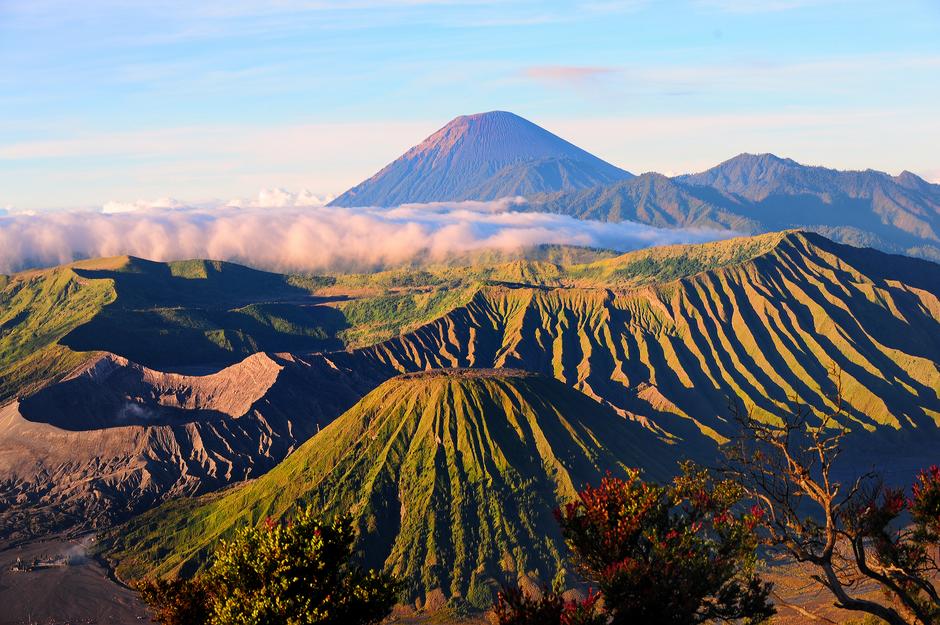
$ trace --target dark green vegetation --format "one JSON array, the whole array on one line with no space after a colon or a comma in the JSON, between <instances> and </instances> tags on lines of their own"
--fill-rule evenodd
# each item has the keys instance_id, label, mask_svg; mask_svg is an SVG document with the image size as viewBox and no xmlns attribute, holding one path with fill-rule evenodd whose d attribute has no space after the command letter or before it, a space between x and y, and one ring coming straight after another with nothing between
<instances>
[{"instance_id":1,"label":"dark green vegetation","mask_svg":"<svg viewBox=\"0 0 940 625\"><path fill-rule=\"evenodd\" d=\"M342 316L313 295L314 290L330 285L331 280L323 278L303 278L269 273L221 262L197 261L157 263L130 258L116 270L74 270L84 279L111 282L116 298L95 317L63 338L61 343L77 351L107 351L120 354L146 366L169 367L197 364L230 364L258 351L311 351L340 347L335 334L344 327Z\"/></svg>"},{"instance_id":2,"label":"dark green vegetation","mask_svg":"<svg viewBox=\"0 0 940 625\"><path fill-rule=\"evenodd\" d=\"M408 600L460 610L487 604L497 582L519 580L530 587L567 577L561 536L549 514L552 507L611 467L641 466L654 476L671 474L678 456L713 462L717 446L738 432L728 413L729 398L736 398L762 420L775 423L798 395L818 414L831 408L829 369L841 368L845 424L856 439L847 455L868 462L889 459L898 473L935 450L940 419L940 280L934 263L839 245L813 233L787 232L701 245L664 247L572 264L538 260L406 268L372 274L306 279L254 272L226 264L163 264L124 260L12 276L3 293L51 293L4 316L28 327L69 310L74 293L98 294L84 320L72 318L45 343L19 343L23 360L55 350L87 364L63 381L38 377L49 388L18 390L24 401L0 408L0 526L28 523L33 534L84 522L100 528L175 496L200 494L246 478L259 478L240 489L179 501L137 520L112 546L122 574L190 572L201 565L215 541L270 514L281 515L299 499L333 512L352 511L373 566L384 566L408 579ZM80 348L134 350L147 362L159 361L164 343L147 337L146 323L136 324L141 334L113 331L96 317L111 314L130 320L163 315L154 326L168 342L214 347L181 352L191 362L186 376L141 367L122 358L69 350L70 337L93 337ZM516 369L544 376L441 381L395 377L433 369ZM210 317L226 337L238 329L252 338L218 351L203 329L177 320ZM302 344L313 353L259 353L222 371L204 355L234 359L255 348L277 349L282 344ZM520 427L493 428L490 418ZM222 287L230 270L239 284ZM601 412L611 424L595 431ZM509 509L496 499L524 502ZM198 366L217 372L193 376ZM262 475L307 440L276 469ZM373 433L370 422L387 424Z\"/></svg>"},{"instance_id":3,"label":"dark green vegetation","mask_svg":"<svg viewBox=\"0 0 940 625\"><path fill-rule=\"evenodd\" d=\"M554 593L546 593L536 601L513 587L501 592L495 610L502 625L587 625L595 623L677 625L704 623L742 623L752 625L764 622L776 612L769 600L772 587L756 573L758 539L756 529L761 522L762 508L756 507L748 511L742 505L745 489L730 480L717 480L704 470L685 463L682 474L664 486L639 479L638 471L629 471L625 479L607 477L596 486L588 486L557 513L575 565L581 574L600 589L601 605L590 594L585 601L563 601Z\"/></svg>"},{"instance_id":4,"label":"dark green vegetation","mask_svg":"<svg viewBox=\"0 0 940 625\"><path fill-rule=\"evenodd\" d=\"M500 591L492 613L498 625L608 625L608 616L598 609L600 594L590 590L584 599L566 599L562 591L545 587L538 596L529 595L517 587L506 587Z\"/></svg>"},{"instance_id":5,"label":"dark green vegetation","mask_svg":"<svg viewBox=\"0 0 940 625\"><path fill-rule=\"evenodd\" d=\"M756 574L758 539L754 528L761 520L760 508L742 512L743 488L729 480L716 481L705 471L685 464L682 474L666 487L642 481L634 471L622 480L606 478L596 487L588 487L580 493L578 500L565 506L559 517L563 532L584 577L598 584L608 613L615 623L656 623L662 625L682 625L702 623L760 623L776 613L770 602L771 586Z\"/></svg>"},{"instance_id":6,"label":"dark green vegetation","mask_svg":"<svg viewBox=\"0 0 940 625\"><path fill-rule=\"evenodd\" d=\"M83 357L63 347L58 342L71 331L90 320L116 298L112 285L104 281L89 281L84 279L70 266L39 272L30 272L3 279L0 294L0 402L20 391L26 391L60 377L82 361Z\"/></svg>"},{"instance_id":7,"label":"dark green vegetation","mask_svg":"<svg viewBox=\"0 0 940 625\"><path fill-rule=\"evenodd\" d=\"M335 334L344 327L341 314L320 304L312 292L329 284L329 279L282 276L226 263L203 261L157 263L129 257L81 262L44 271L27 272L9 278L0 294L0 401L60 378L89 357L81 352L111 351L148 366L174 366L198 364L230 364L258 351L314 350L340 346Z\"/></svg>"},{"instance_id":8,"label":"dark green vegetation","mask_svg":"<svg viewBox=\"0 0 940 625\"><path fill-rule=\"evenodd\" d=\"M582 485L598 481L608 470L623 476L628 466L646 466L651 476L670 474L670 451L647 430L554 380L511 371L461 370L402 375L383 384L266 475L242 487L200 499L172 502L132 521L103 542L124 577L192 571L204 566L212 547L239 527L254 525L269 516L281 518L298 503L312 505L326 516L350 511L354 516L366 565L384 568L406 580L405 600L437 608L444 602L481 609L488 607L500 582L520 583L528 587L570 581L564 558L564 543L551 510L573 498Z\"/></svg>"},{"instance_id":9,"label":"dark green vegetation","mask_svg":"<svg viewBox=\"0 0 940 625\"><path fill-rule=\"evenodd\" d=\"M291 516L289 522L279 523L269 521L260 526L246 527L214 554L211 569L191 580L152 580L138 585L144 598L156 612L156 620L164 625L237 625L247 623L306 625L370 625L382 621L392 612L400 584L389 575L378 571L362 571L351 562L355 533L349 518L339 517L331 523L322 523L314 510L307 508Z\"/></svg>"}]
</instances>

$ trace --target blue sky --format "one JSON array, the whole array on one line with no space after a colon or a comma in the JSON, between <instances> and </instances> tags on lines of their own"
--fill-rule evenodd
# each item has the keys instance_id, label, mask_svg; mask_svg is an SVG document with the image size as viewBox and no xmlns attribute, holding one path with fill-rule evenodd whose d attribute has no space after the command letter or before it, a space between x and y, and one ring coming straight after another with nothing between
<instances>
[{"instance_id":1,"label":"blue sky","mask_svg":"<svg viewBox=\"0 0 940 625\"><path fill-rule=\"evenodd\" d=\"M321 194L337 193L366 177L456 115L496 109L512 110L628 170L678 173L703 169L742 151L772 152L804 162L844 168L908 169L940 182L940 3L936 0L682 0L586 0L579 2L448 0L253 1L0 0L0 208L34 209L93 206L108 202L172 196L190 201L254 196L262 187L306 188Z\"/></svg>"}]
</instances>

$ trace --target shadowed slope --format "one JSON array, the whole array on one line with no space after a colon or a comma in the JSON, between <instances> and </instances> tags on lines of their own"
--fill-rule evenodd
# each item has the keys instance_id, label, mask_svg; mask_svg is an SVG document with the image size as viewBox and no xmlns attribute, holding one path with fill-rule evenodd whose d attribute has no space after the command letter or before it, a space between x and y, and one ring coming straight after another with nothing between
<instances>
[{"instance_id":1,"label":"shadowed slope","mask_svg":"<svg viewBox=\"0 0 940 625\"><path fill-rule=\"evenodd\" d=\"M143 365L154 367L170 367L209 363L228 366L257 351L309 351L341 348L336 333L345 327L342 315L333 309L322 305L324 299L313 296L313 291L329 282L326 278L291 276L255 270L232 263L199 260L159 263L131 257L117 270L77 270L85 279L112 282L117 296L102 312L63 337L62 344L76 351L102 350L117 353Z\"/></svg>"},{"instance_id":2,"label":"shadowed slope","mask_svg":"<svg viewBox=\"0 0 940 625\"><path fill-rule=\"evenodd\" d=\"M299 503L312 503L326 515L350 512L356 517L367 565L384 566L407 579L407 600L460 597L488 606L491 588L498 582L550 583L557 576L565 577L563 542L551 510L574 497L577 489L611 471L618 475L626 465L646 467L655 478L672 472L672 454L646 430L554 380L506 370L500 371L444 371L406 375L387 381L262 478L235 490L195 501L173 502L132 522L107 540L124 576L137 576L156 564L156 572L189 571L204 561L206 551L240 524L256 523L268 516L280 517Z\"/></svg>"},{"instance_id":3,"label":"shadowed slope","mask_svg":"<svg viewBox=\"0 0 940 625\"><path fill-rule=\"evenodd\" d=\"M330 282L325 278L289 276L259 271L229 263L201 260L160 263L125 256L79 262L47 270L23 272L7 278L0 292L0 403L56 381L99 352L112 352L149 367L197 365L226 366L259 351L313 350L336 349L343 345L335 336L346 327L342 315L312 293Z\"/></svg>"},{"instance_id":4,"label":"shadowed slope","mask_svg":"<svg viewBox=\"0 0 940 625\"><path fill-rule=\"evenodd\" d=\"M93 281L83 279L72 266L65 266L43 271L25 272L0 281L0 404L19 392L26 392L63 376L83 361L88 356L73 352L58 343L63 337L98 314L116 298L113 282L107 280Z\"/></svg>"}]
</instances>

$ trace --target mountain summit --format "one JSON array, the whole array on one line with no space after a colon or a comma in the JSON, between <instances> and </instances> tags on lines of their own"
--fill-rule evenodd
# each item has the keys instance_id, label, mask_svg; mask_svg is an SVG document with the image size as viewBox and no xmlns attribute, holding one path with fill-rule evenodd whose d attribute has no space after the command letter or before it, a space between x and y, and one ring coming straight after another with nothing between
<instances>
[{"instance_id":1,"label":"mountain summit","mask_svg":"<svg viewBox=\"0 0 940 625\"><path fill-rule=\"evenodd\" d=\"M391 206L412 202L475 200L490 200L502 197L587 188L631 177L630 173L613 166L529 121L510 112L495 111L457 117L369 179L349 190L331 203L336 206Z\"/></svg>"}]
</instances>

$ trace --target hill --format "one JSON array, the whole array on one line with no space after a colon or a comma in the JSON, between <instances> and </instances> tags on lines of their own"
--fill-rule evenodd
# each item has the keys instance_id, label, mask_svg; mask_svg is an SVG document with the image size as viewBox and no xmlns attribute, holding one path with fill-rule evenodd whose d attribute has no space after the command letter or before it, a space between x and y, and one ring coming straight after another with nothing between
<instances>
[{"instance_id":1,"label":"hill","mask_svg":"<svg viewBox=\"0 0 940 625\"><path fill-rule=\"evenodd\" d=\"M51 269L25 272L9 277L0 293L0 402L38 388L69 373L97 351L113 352L150 366L170 367L196 364L226 366L260 350L310 350L340 347L335 335L342 329L342 316L324 305L312 292L328 283L322 278L285 276L216 261L189 261L158 263L127 256L75 263Z\"/></svg>"},{"instance_id":2,"label":"hill","mask_svg":"<svg viewBox=\"0 0 940 625\"><path fill-rule=\"evenodd\" d=\"M694 227L736 230L740 232L760 232L760 227L756 222L734 212L734 207L721 202L714 202L687 185L658 173L645 173L630 179L582 190L538 194L529 197L528 210L567 214L582 219L617 222L622 221L634 221L664 228L679 228Z\"/></svg>"},{"instance_id":3,"label":"hill","mask_svg":"<svg viewBox=\"0 0 940 625\"><path fill-rule=\"evenodd\" d=\"M870 246L940 260L940 185L933 185L908 172L895 176L873 170L845 171L807 166L769 154L754 155L742 154L704 172L679 178L683 183L714 190L733 201L740 201L744 206L737 212L759 222L763 231L797 227L808 227L847 243Z\"/></svg>"},{"instance_id":4,"label":"hill","mask_svg":"<svg viewBox=\"0 0 940 625\"><path fill-rule=\"evenodd\" d=\"M743 234L756 234L791 229L813 230L839 242L940 261L940 187L906 171L895 177L880 171L844 171L806 165L770 154L741 154L703 172L670 178L653 172L634 177L512 113L495 111L458 117L367 180L344 193L331 204L338 206L393 206L405 203L492 199L523 196L528 200L527 210L553 212L602 221L634 221L667 228L701 227L727 229Z\"/></svg>"},{"instance_id":5,"label":"hill","mask_svg":"<svg viewBox=\"0 0 940 625\"><path fill-rule=\"evenodd\" d=\"M469 303L408 334L357 352L357 357L398 372L448 367L513 367L546 374L647 422L668 437L682 439L691 451L704 449L734 432L734 424L728 420L728 398L735 398L771 418L785 411L795 395L820 412L832 406L826 395L832 391L829 368L838 367L851 426L880 440L932 436L940 423L940 264L836 244L816 234L792 232L699 245L646 250L568 270L561 275L561 286L494 285L481 289Z\"/></svg>"},{"instance_id":6,"label":"hill","mask_svg":"<svg viewBox=\"0 0 940 625\"><path fill-rule=\"evenodd\" d=\"M59 343L74 329L87 322L115 300L116 294L112 283L105 281L96 282L84 280L72 265L42 271L28 272L5 278L0 291L0 403L18 393L37 388L51 380L58 379L83 361L87 356L75 353Z\"/></svg>"},{"instance_id":7,"label":"hill","mask_svg":"<svg viewBox=\"0 0 940 625\"><path fill-rule=\"evenodd\" d=\"M907 171L895 177L876 171L842 171L805 165L769 154L742 154L701 173L668 178L659 174L651 173L589 189L537 194L529 197L528 210L554 212L603 221L634 221L667 228L703 227L734 230L741 233L754 234L798 228L818 232L839 242L940 261L940 185L930 184Z\"/></svg>"},{"instance_id":8,"label":"hill","mask_svg":"<svg viewBox=\"0 0 940 625\"><path fill-rule=\"evenodd\" d=\"M20 531L30 522L36 531L92 522L102 526L175 495L205 492L264 472L378 385L398 374L445 368L513 368L550 376L652 431L659 439L680 445L684 455L710 462L717 445L735 432L728 401L739 401L770 420L785 411L795 395L820 412L832 406L826 395L835 388L829 369L839 368L848 424L859 436L854 446L864 454L891 456L893 466L925 459L924 446L936 445L940 417L940 264L837 244L813 233L785 232L699 245L660 247L575 265L521 260L499 265L394 271L371 275L336 276L315 293L342 320L347 349L306 353L261 353L223 369L207 366L176 373L135 362L124 354L82 354L109 361L99 367L79 366L58 382L51 380L0 410L0 527Z\"/></svg>"},{"instance_id":9,"label":"hill","mask_svg":"<svg viewBox=\"0 0 940 625\"><path fill-rule=\"evenodd\" d=\"M326 515L353 513L360 533L359 544L368 565L388 568L407 579L406 601L431 607L456 598L481 609L489 606L498 583L518 580L529 586L565 577L564 544L551 511L574 497L578 487L611 471L618 475L624 467L645 466L653 477L672 472L670 453L648 431L553 379L507 370L444 370L400 376L386 381L266 475L237 489L195 500L173 502L134 520L102 542L119 563L118 574L130 578L150 572L191 571L205 563L207 551L236 527L289 513L298 503L312 503Z\"/></svg>"},{"instance_id":10,"label":"hill","mask_svg":"<svg viewBox=\"0 0 940 625\"><path fill-rule=\"evenodd\" d=\"M336 206L393 206L406 203L466 200L487 200L552 191L586 188L630 177L629 173L609 164L517 115L500 110L486 113L457 117L370 178L342 194L330 204Z\"/></svg>"},{"instance_id":11,"label":"hill","mask_svg":"<svg viewBox=\"0 0 940 625\"><path fill-rule=\"evenodd\" d=\"M225 262L196 260L162 263L127 256L78 262L51 269L24 272L0 279L0 403L60 379L98 352L113 353L147 367L203 373L231 365L258 351L299 353L327 351L370 344L426 322L467 300L468 290L481 281L532 264L582 263L615 256L612 251L549 245L515 251L483 250L465 254L432 265L420 264L373 273L326 276L280 275Z\"/></svg>"}]
</instances>

